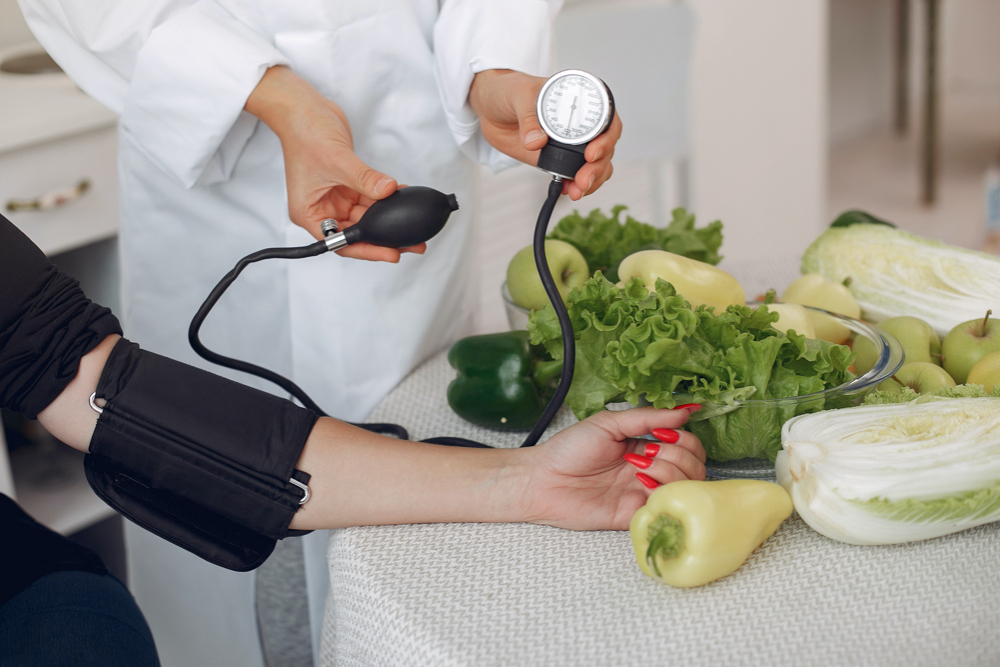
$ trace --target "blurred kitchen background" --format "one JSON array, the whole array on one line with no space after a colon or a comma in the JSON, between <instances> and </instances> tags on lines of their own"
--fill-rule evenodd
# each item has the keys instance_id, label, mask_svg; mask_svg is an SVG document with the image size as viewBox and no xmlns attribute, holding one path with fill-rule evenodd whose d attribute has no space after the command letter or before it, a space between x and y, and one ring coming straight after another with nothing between
<instances>
[{"instance_id":1,"label":"blurred kitchen background","mask_svg":"<svg viewBox=\"0 0 1000 667\"><path fill-rule=\"evenodd\" d=\"M642 0L569 0L560 16L556 38L556 66L586 68L605 79L615 94L626 130L616 155L614 178L595 194L578 203L562 200L554 216L623 204L639 220L665 225L674 206L687 206L702 225L719 218L725 223L724 265L765 257L791 263L830 220L846 209L861 208L916 233L966 247L1000 252L1000 229L989 239L985 197L1000 175L1000 0ZM20 74L3 71L3 65L38 50L14 0L0 0L0 204L9 216L64 269L77 276L93 299L117 308L115 116L86 97L59 73ZM38 519L99 549L113 570L124 576L125 563L119 518L89 491L75 453L53 442L34 424L6 413L6 447L0 436L0 491L14 496ZM549 177L529 167L519 167L495 175L481 170L477 208L477 274L469 302L476 332L496 331L508 327L499 289L511 256L528 243ZM43 211L7 211L44 195L61 204ZM294 647L271 655L294 657L295 637L279 636L272 641Z\"/></svg>"},{"instance_id":2,"label":"blurred kitchen background","mask_svg":"<svg viewBox=\"0 0 1000 667\"><path fill-rule=\"evenodd\" d=\"M907 230L958 245L1000 253L1000 229L988 240L985 199L988 180L995 189L1000 160L1000 0L691 0L683 3L638 1L580 0L566 4L557 32L557 66L568 66L593 53L592 71L606 80L615 94L626 130L616 156L614 177L596 193L577 203L562 201L553 216L627 203L631 215L642 221L666 224L672 206L684 205L697 215L700 225L719 218L724 222L723 265L763 257L792 261L841 211L862 208ZM494 295L510 256L527 243L546 181L528 167L481 177L480 243L479 330L498 330L506 322ZM929 63L935 70L935 155L923 161ZM685 109L643 91L648 83L674 91L678 78L687 78ZM679 52L662 41L691 39L690 62L685 73L674 70ZM581 45L566 42L580 25L592 27L591 40ZM678 27L686 11L695 19L690 38ZM660 122L685 125L680 143ZM928 31L928 11L935 12L934 31ZM927 60L929 38L934 42L934 58ZM652 136L628 137L638 127ZM929 182L926 174L928 161L934 169ZM624 93L634 93L632 106Z\"/></svg>"}]
</instances>

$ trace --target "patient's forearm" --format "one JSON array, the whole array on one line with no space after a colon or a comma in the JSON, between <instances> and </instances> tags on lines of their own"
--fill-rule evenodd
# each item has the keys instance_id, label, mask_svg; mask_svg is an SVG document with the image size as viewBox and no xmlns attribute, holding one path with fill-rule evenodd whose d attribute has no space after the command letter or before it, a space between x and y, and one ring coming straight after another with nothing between
<instances>
[{"instance_id":1,"label":"patient's forearm","mask_svg":"<svg viewBox=\"0 0 1000 667\"><path fill-rule=\"evenodd\" d=\"M490 450L458 448L396 440L360 429L334 419L322 418L313 428L295 468L309 473L311 498L295 515L290 528L300 530L366 525L458 521L507 521L523 519L518 490L525 485L525 450ZM37 415L40 423L57 439L86 453L99 415L89 406L89 397L94 393L109 354L120 337L113 334L82 358L77 376L50 406Z\"/></svg>"},{"instance_id":2,"label":"patient's forearm","mask_svg":"<svg viewBox=\"0 0 1000 667\"><path fill-rule=\"evenodd\" d=\"M291 524L292 529L334 528L346 526L438 522L487 522L524 520L522 491L527 481L528 450L471 449L397 440L371 433L336 420L323 418L314 426L297 468L313 475L309 485L313 496L296 514Z\"/></svg>"}]
</instances>

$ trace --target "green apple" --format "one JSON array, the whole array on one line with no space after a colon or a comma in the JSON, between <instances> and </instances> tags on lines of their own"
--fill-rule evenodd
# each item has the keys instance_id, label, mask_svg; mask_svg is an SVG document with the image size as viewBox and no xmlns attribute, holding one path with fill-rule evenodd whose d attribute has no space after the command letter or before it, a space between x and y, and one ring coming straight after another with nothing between
<instances>
[{"instance_id":1,"label":"green apple","mask_svg":"<svg viewBox=\"0 0 1000 667\"><path fill-rule=\"evenodd\" d=\"M993 391L994 387L1000 384L1000 351L996 351L988 354L981 358L972 368L969 373L967 380L967 384L980 384L989 392Z\"/></svg>"},{"instance_id":2,"label":"green apple","mask_svg":"<svg viewBox=\"0 0 1000 667\"><path fill-rule=\"evenodd\" d=\"M977 362L988 354L1000 350L1000 321L989 319L992 311L988 311L983 319L973 320L959 324L948 333L942 343L943 366L959 384L965 383L972 368Z\"/></svg>"},{"instance_id":3,"label":"green apple","mask_svg":"<svg viewBox=\"0 0 1000 667\"><path fill-rule=\"evenodd\" d=\"M550 303L535 264L532 245L519 250L508 265L506 281L511 298L517 305L532 310L540 310ZM545 253L549 269L564 303L571 289L584 285L590 275L588 265L582 253L574 246L564 241L551 239L545 241Z\"/></svg>"},{"instance_id":4,"label":"green apple","mask_svg":"<svg viewBox=\"0 0 1000 667\"><path fill-rule=\"evenodd\" d=\"M896 338L904 349L904 363L925 362L941 366L941 343L933 328L924 320L909 316L901 316L885 319L874 327ZM868 339L859 337L856 341L854 351L858 353L854 365L855 373L859 375L864 374L873 367L877 360L877 351L874 344Z\"/></svg>"},{"instance_id":5,"label":"green apple","mask_svg":"<svg viewBox=\"0 0 1000 667\"><path fill-rule=\"evenodd\" d=\"M913 362L904 364L892 377L877 385L879 390L898 393L904 385L919 393L931 392L940 388L957 385L955 381L941 366L927 362Z\"/></svg>"},{"instance_id":6,"label":"green apple","mask_svg":"<svg viewBox=\"0 0 1000 667\"><path fill-rule=\"evenodd\" d=\"M773 327L784 332L791 330L808 338L817 338L814 326L807 312L803 306L791 303L772 303L767 305L771 312L778 312L779 320L772 324Z\"/></svg>"}]
</instances>

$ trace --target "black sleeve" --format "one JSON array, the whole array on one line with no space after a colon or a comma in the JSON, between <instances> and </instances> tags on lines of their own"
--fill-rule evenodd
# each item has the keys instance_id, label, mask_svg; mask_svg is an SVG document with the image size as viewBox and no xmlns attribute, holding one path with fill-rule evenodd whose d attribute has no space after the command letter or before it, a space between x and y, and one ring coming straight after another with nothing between
<instances>
[{"instance_id":1,"label":"black sleeve","mask_svg":"<svg viewBox=\"0 0 1000 667\"><path fill-rule=\"evenodd\" d=\"M110 334L122 334L118 320L109 310L87 299L76 280L58 270L30 240L8 220L0 214L0 404L33 419L58 396L77 374L80 360Z\"/></svg>"}]
</instances>

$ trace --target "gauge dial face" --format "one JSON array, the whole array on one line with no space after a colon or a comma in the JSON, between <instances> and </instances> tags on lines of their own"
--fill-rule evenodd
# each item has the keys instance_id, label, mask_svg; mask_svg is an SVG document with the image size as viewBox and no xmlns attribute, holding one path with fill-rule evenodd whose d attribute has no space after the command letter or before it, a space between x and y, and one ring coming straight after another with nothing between
<instances>
[{"instance_id":1,"label":"gauge dial face","mask_svg":"<svg viewBox=\"0 0 1000 667\"><path fill-rule=\"evenodd\" d=\"M555 140L567 144L576 145L588 142L603 132L610 122L612 110L607 88L597 77L578 70L568 70L552 76L543 86L538 98L537 115L546 133Z\"/></svg>"}]
</instances>

